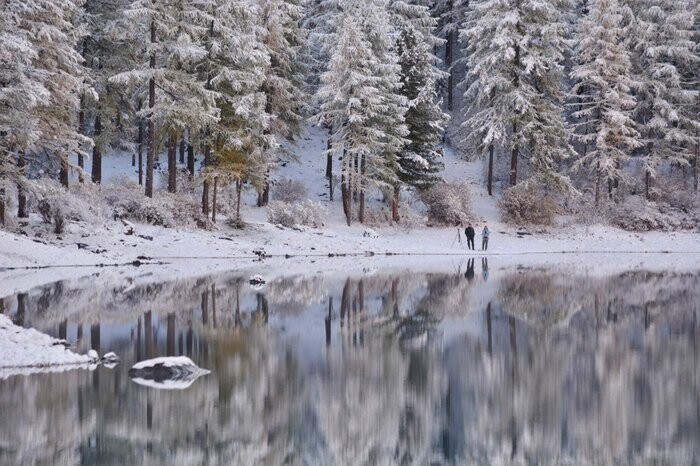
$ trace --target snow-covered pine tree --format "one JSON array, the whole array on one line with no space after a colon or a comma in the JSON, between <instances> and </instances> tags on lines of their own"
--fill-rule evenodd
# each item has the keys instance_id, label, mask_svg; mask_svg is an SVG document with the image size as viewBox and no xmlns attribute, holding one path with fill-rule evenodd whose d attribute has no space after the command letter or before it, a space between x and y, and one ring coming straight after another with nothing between
<instances>
[{"instance_id":1,"label":"snow-covered pine tree","mask_svg":"<svg viewBox=\"0 0 700 466\"><path fill-rule=\"evenodd\" d=\"M124 96L123 90L109 82L109 78L121 70L122 65L127 62L138 45L126 37L124 31L131 27L124 15L124 11L130 0L85 0L79 23L85 34L77 47L83 57L85 66L88 70L90 83L95 92L86 92L82 95L78 129L81 133L88 134L88 126L92 127L93 150L92 154L91 175L93 183L100 183L102 179L102 155L111 142L120 143L131 140L127 131L120 127L123 120L128 120L132 104ZM83 157L78 157L79 168L83 168Z\"/></svg>"},{"instance_id":2,"label":"snow-covered pine tree","mask_svg":"<svg viewBox=\"0 0 700 466\"><path fill-rule=\"evenodd\" d=\"M266 111L270 117L269 133L279 139L292 140L300 131L302 118L301 113L307 99L304 89L306 73L305 67L308 62L306 48L307 32L301 25L304 15L304 9L298 0L258 0L261 19L262 40L270 57L270 64L264 72L265 78L263 89L266 96ZM258 198L258 206L267 205L269 198L269 174L267 174ZM280 157L277 150L281 145L275 144L266 148L271 162Z\"/></svg>"},{"instance_id":3,"label":"snow-covered pine tree","mask_svg":"<svg viewBox=\"0 0 700 466\"><path fill-rule=\"evenodd\" d=\"M320 81L320 76L326 68L335 44L337 16L342 13L341 0L314 0L307 3L307 13L303 23L308 32L309 62L307 80L312 95L316 96ZM325 177L328 181L329 195L329 200L333 201L334 192L333 179L333 155L330 147L333 130L330 126L326 125L328 130ZM312 113L318 112L318 100L312 98L311 102L313 106Z\"/></svg>"},{"instance_id":4,"label":"snow-covered pine tree","mask_svg":"<svg viewBox=\"0 0 700 466\"><path fill-rule=\"evenodd\" d=\"M35 155L48 157L48 161L60 169L61 181L65 186L68 182L69 154L81 150L81 144L90 142L76 132L75 119L79 105L79 96L84 85L84 71L81 58L74 48L81 34L73 25L79 10L78 5L74 0L45 1L41 0L8 0L3 3L0 39L2 45L0 79L0 132L3 136L2 146L3 166L0 170L18 182L18 216L23 217L27 215L24 191L24 167ZM9 160L17 160L17 168L8 170Z\"/></svg>"},{"instance_id":5,"label":"snow-covered pine tree","mask_svg":"<svg viewBox=\"0 0 700 466\"><path fill-rule=\"evenodd\" d=\"M207 88L206 82L199 79L192 67L208 53L200 43L207 31L196 20L200 11L196 4L182 0L171 2L162 2L154 0L134 0L125 11L125 16L131 20L131 39L145 41L144 32L148 31L149 46L139 52L133 62L127 64L129 68L111 78L112 82L119 84L131 84L143 89L148 82L148 107L140 112L141 116L148 121L148 150L146 168L146 196L153 197L153 166L158 144L156 129L156 121L160 124L161 133L168 136L168 150L169 191L176 191L175 180L176 161L174 148L178 137L186 128L194 131L216 122L218 118L218 110L215 103L216 93Z\"/></svg>"},{"instance_id":6,"label":"snow-covered pine tree","mask_svg":"<svg viewBox=\"0 0 700 466\"><path fill-rule=\"evenodd\" d=\"M265 110L266 96L262 89L265 78L265 71L269 68L270 58L266 48L262 42L259 10L254 4L233 0L207 0L199 3L200 12L197 21L208 28L204 41L204 46L207 52L197 66L209 89L217 93L216 105L220 110L220 120L205 127L204 149L205 157L209 159L202 173L205 184L203 196L203 213L209 214L208 186L210 182L219 179L225 182L235 181L239 200L243 184L249 182L261 187L264 173L269 169L263 148L274 144L273 136L268 134L269 116Z\"/></svg>"},{"instance_id":7,"label":"snow-covered pine tree","mask_svg":"<svg viewBox=\"0 0 700 466\"><path fill-rule=\"evenodd\" d=\"M649 200L651 181L657 177L657 169L663 164L690 166L697 141L698 120L691 110L696 98L696 92L689 81L691 70L700 67L700 58L694 49L698 46L693 40L694 16L687 3L670 0L639 0L632 3L635 16L633 27L633 58L634 74L638 82L635 87L637 103L635 115L644 146L640 148L645 178L645 194Z\"/></svg>"},{"instance_id":8,"label":"snow-covered pine tree","mask_svg":"<svg viewBox=\"0 0 700 466\"><path fill-rule=\"evenodd\" d=\"M494 152L497 147L507 148L511 151L509 185L514 186L518 180L518 159L524 154L530 163L531 173L540 181L560 186L569 184L565 178L557 174L557 161L570 155L572 150L569 144L561 107L564 52L566 48L564 15L569 5L567 0L484 0L471 2L465 27L460 34L467 58L466 90L464 94L466 119L461 125L465 133L465 141L472 144L483 154L488 153L489 158L487 180L488 192L492 194L493 162Z\"/></svg>"},{"instance_id":9,"label":"snow-covered pine tree","mask_svg":"<svg viewBox=\"0 0 700 466\"><path fill-rule=\"evenodd\" d=\"M469 5L469 0L437 0L430 5L432 16L438 20L437 29L439 37L444 38L444 67L447 74L445 86L446 91L444 96L447 104L447 109L450 113L454 108L455 72L454 65L460 60L459 39L460 29L466 18L467 9Z\"/></svg>"},{"instance_id":10,"label":"snow-covered pine tree","mask_svg":"<svg viewBox=\"0 0 700 466\"><path fill-rule=\"evenodd\" d=\"M393 186L396 181L395 155L403 144L406 131L402 121L405 110L398 104L404 101L395 93L398 85L396 56L392 54L390 47L391 36L382 37L390 28L385 5L368 0L367 2L347 2L343 12L337 19L337 47L330 59L327 71L321 75L321 86L317 94L321 107L316 120L333 128L329 150L336 154L342 154L341 190L347 223L351 224L353 216L352 201L352 190L357 187L360 197L359 218L363 221L363 200L368 181L387 186ZM376 21L383 22L382 27L377 27Z\"/></svg>"},{"instance_id":11,"label":"snow-covered pine tree","mask_svg":"<svg viewBox=\"0 0 700 466\"><path fill-rule=\"evenodd\" d=\"M439 180L437 174L442 168L442 136L449 117L441 110L442 104L437 95L437 84L445 75L437 66L439 59L433 55L433 48L442 41L433 35L437 20L431 17L427 7L417 2L399 0L392 3L392 10L399 33L397 51L399 56L401 88L399 92L407 99L408 107L405 116L405 121L408 132L406 146L397 154L398 176L402 183L420 188L428 186ZM393 220L398 222L399 183L394 186Z\"/></svg>"},{"instance_id":12,"label":"snow-covered pine tree","mask_svg":"<svg viewBox=\"0 0 700 466\"><path fill-rule=\"evenodd\" d=\"M630 156L633 150L640 146L639 135L632 114L636 105L632 90L634 82L630 75L631 71L630 51L628 46L629 26L624 20L630 11L616 0L592 0L589 4L589 13L580 20L576 36L578 45L575 51L576 65L572 68L571 77L575 83L571 91L571 97L575 100L573 117L579 121L575 126L583 129L574 136L584 145L583 152L574 164L574 168L587 167L593 172L595 179L595 203L599 206L601 182L608 182L609 197L614 198L614 188L622 176L622 165Z\"/></svg>"}]
</instances>

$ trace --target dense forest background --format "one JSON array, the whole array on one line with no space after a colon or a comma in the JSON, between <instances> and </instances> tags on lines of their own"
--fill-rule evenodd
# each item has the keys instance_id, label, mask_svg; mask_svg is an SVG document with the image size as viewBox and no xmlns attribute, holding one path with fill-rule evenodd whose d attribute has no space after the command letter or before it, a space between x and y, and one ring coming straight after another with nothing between
<instances>
[{"instance_id":1,"label":"dense forest background","mask_svg":"<svg viewBox=\"0 0 700 466\"><path fill-rule=\"evenodd\" d=\"M50 222L63 222L56 181L69 190L77 177L81 197L123 195L102 183L102 157L114 153L127 154L138 171L140 203L154 198L169 209L177 209L176 192L197 196L197 225L206 226L216 219L217 189L231 189L238 201L233 224L240 224L240 191L255 188L258 206L268 205L275 169L295 159L291 147L311 122L327 132L326 173L332 199L334 183L339 185L346 222L365 221L367 191L380 192L394 222L401 222L400 204L404 190L420 193L427 205L449 196L463 202L459 187L443 186L443 152L449 147L465 160L484 160L484 185L490 195L499 195L504 218L520 223L551 223L554 215L575 212L582 217L625 216L622 226L640 229L690 227L697 219L697 200L700 147L700 0L651 0L247 0L0 0L0 222L27 217L32 208ZM162 157L167 165L161 191L153 172Z\"/></svg>"}]
</instances>

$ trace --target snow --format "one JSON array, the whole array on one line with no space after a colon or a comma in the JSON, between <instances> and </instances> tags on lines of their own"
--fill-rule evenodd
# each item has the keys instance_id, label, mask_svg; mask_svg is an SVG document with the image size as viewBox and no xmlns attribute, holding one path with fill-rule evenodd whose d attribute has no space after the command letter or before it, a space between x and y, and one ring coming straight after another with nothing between
<instances>
[{"instance_id":1,"label":"snow","mask_svg":"<svg viewBox=\"0 0 700 466\"><path fill-rule=\"evenodd\" d=\"M0 314L0 357L0 379L6 378L17 373L32 372L48 366L74 366L87 368L89 364L95 363L96 359L88 355L77 354L65 348L60 340L53 338L34 329L27 329L14 325L7 316ZM17 368L31 369L17 372ZM57 370L65 370L64 367Z\"/></svg>"},{"instance_id":2,"label":"snow","mask_svg":"<svg viewBox=\"0 0 700 466\"><path fill-rule=\"evenodd\" d=\"M252 274L264 274L267 281L282 274L312 273L342 270L349 273L383 267L420 268L448 260L476 256L499 257L499 263L563 264L604 271L644 263L655 267L694 268L700 258L700 231L632 233L601 224L589 225L567 224L565 218L560 225L541 232L523 231L500 221L496 196L488 196L484 187L484 160L468 161L457 151L446 147L442 176L449 181L465 181L470 185L473 211L480 220L474 226L479 232L486 222L492 232L487 252L466 250L462 230L455 227L417 227L345 224L338 189L334 201L329 201L325 167L325 130L311 125L294 146L290 146L297 160L281 166L273 178L302 181L308 189L309 198L326 204L329 215L323 228L285 228L267 223L267 209L255 207L256 194L251 191L244 192L242 213L247 225L243 230L230 229L222 219L214 231L182 228L165 228L137 223L132 225L138 235L128 235L121 221L107 219L100 223L72 222L60 237L49 233L37 238L0 231L0 296L21 292L49 282L98 274L101 280L170 280L232 270L248 270ZM137 177L128 154L116 152L103 158L104 181L126 176L133 180ZM368 210L383 208L375 193L368 198ZM131 264L138 260L141 267L110 267ZM41 221L30 217L30 225ZM459 230L462 242L455 241ZM501 189L497 178L494 189Z\"/></svg>"},{"instance_id":3,"label":"snow","mask_svg":"<svg viewBox=\"0 0 700 466\"><path fill-rule=\"evenodd\" d=\"M189 358L184 356L180 356L178 357L160 357L142 361L137 363L132 366L132 369L138 370L143 369L152 368L158 365L165 367L176 367L189 366L197 368L196 364ZM203 370L207 373L210 371Z\"/></svg>"}]
</instances>

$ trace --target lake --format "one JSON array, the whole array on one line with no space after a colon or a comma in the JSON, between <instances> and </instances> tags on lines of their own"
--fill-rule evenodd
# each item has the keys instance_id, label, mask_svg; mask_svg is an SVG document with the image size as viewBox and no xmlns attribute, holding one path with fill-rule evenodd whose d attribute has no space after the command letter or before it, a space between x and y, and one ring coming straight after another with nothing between
<instances>
[{"instance_id":1,"label":"lake","mask_svg":"<svg viewBox=\"0 0 700 466\"><path fill-rule=\"evenodd\" d=\"M697 464L700 460L700 273L634 269L606 274L578 274L570 268L500 267L497 259L475 258L423 271L394 268L278 277L258 288L249 285L249 275L233 272L169 281L105 279L98 274L84 279L58 282L0 300L0 310L16 323L68 340L76 351L116 352L122 360L117 366L28 375L0 374L0 464L321 464L325 465L444 464ZM210 372L179 389L167 390L136 384L127 373L136 361L166 355L185 355Z\"/></svg>"}]
</instances>

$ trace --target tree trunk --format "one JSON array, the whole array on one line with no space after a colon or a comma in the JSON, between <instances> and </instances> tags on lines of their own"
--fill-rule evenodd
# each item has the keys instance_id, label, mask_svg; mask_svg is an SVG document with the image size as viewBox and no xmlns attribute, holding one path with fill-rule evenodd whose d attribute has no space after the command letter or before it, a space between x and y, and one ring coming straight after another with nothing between
<instances>
[{"instance_id":1,"label":"tree trunk","mask_svg":"<svg viewBox=\"0 0 700 466\"><path fill-rule=\"evenodd\" d=\"M5 188L1 187L0 188L0 225L5 226Z\"/></svg>"},{"instance_id":2,"label":"tree trunk","mask_svg":"<svg viewBox=\"0 0 700 466\"><path fill-rule=\"evenodd\" d=\"M60 157L60 174L59 176L61 185L68 189L69 185L69 163L67 158L62 155Z\"/></svg>"},{"instance_id":3,"label":"tree trunk","mask_svg":"<svg viewBox=\"0 0 700 466\"><path fill-rule=\"evenodd\" d=\"M353 163L351 183L353 197L353 201L358 202L359 186L360 179L359 174L359 159L356 154L353 158Z\"/></svg>"},{"instance_id":4,"label":"tree trunk","mask_svg":"<svg viewBox=\"0 0 700 466\"><path fill-rule=\"evenodd\" d=\"M80 103L80 109L78 117L78 130L79 134L84 135L85 131L84 130L84 122L85 118L84 105L84 98L85 97L81 96ZM78 154L78 166L81 170L79 174L79 182L84 183L84 177L82 171L84 168L84 157L81 151Z\"/></svg>"},{"instance_id":5,"label":"tree trunk","mask_svg":"<svg viewBox=\"0 0 700 466\"><path fill-rule=\"evenodd\" d=\"M700 167L700 143L697 143L695 149L695 154L693 166L693 189L697 194L698 188L698 182Z\"/></svg>"},{"instance_id":6,"label":"tree trunk","mask_svg":"<svg viewBox=\"0 0 700 466\"><path fill-rule=\"evenodd\" d=\"M202 213L208 217L209 213L209 182L206 176L203 181L202 204ZM204 157L203 166L205 170L210 164L210 148L208 142L204 147Z\"/></svg>"},{"instance_id":7,"label":"tree trunk","mask_svg":"<svg viewBox=\"0 0 700 466\"><path fill-rule=\"evenodd\" d=\"M492 196L493 172L493 164L494 148L493 144L490 144L489 147L488 171L487 178L487 186L488 196Z\"/></svg>"},{"instance_id":8,"label":"tree trunk","mask_svg":"<svg viewBox=\"0 0 700 466\"><path fill-rule=\"evenodd\" d=\"M138 182L141 187L143 184L143 137L144 139L143 131L143 123L142 119L139 119L138 128Z\"/></svg>"},{"instance_id":9,"label":"tree trunk","mask_svg":"<svg viewBox=\"0 0 700 466\"><path fill-rule=\"evenodd\" d=\"M191 179L193 178L195 171L195 164L194 147L191 142L192 141L188 141L187 154L187 168Z\"/></svg>"},{"instance_id":10,"label":"tree trunk","mask_svg":"<svg viewBox=\"0 0 700 466\"><path fill-rule=\"evenodd\" d=\"M519 147L517 143L514 143L512 149L510 169L509 185L512 187L517 184L517 168ZM513 84L514 88L519 88L520 85L518 72L520 68L520 47L516 43L514 57L514 62L515 66L514 69ZM512 126L512 137L517 140L517 121L514 119ZM516 29L520 30L520 24L518 24ZM519 1L516 5L519 10Z\"/></svg>"},{"instance_id":11,"label":"tree trunk","mask_svg":"<svg viewBox=\"0 0 700 466\"><path fill-rule=\"evenodd\" d=\"M154 163L156 150L155 137L155 118L153 114L153 110L155 106L156 99L155 92L155 77L149 78L149 105L148 128L148 148L146 162L146 183L145 192L147 197L153 198L153 191ZM151 44L156 44L156 27L155 20L151 20L150 32L151 34L150 40ZM150 69L155 69L156 62L155 51L152 51L150 58Z\"/></svg>"},{"instance_id":12,"label":"tree trunk","mask_svg":"<svg viewBox=\"0 0 700 466\"><path fill-rule=\"evenodd\" d=\"M237 193L236 214L238 221L241 218L240 213L241 196L242 188L242 180L238 180L236 186Z\"/></svg>"},{"instance_id":13,"label":"tree trunk","mask_svg":"<svg viewBox=\"0 0 700 466\"><path fill-rule=\"evenodd\" d=\"M392 209L392 219L395 223L400 221L399 212L400 187L398 184L394 186L393 194Z\"/></svg>"},{"instance_id":14,"label":"tree trunk","mask_svg":"<svg viewBox=\"0 0 700 466\"><path fill-rule=\"evenodd\" d=\"M216 213L217 191L218 177L214 177L213 187L212 204L212 222L216 222Z\"/></svg>"},{"instance_id":15,"label":"tree trunk","mask_svg":"<svg viewBox=\"0 0 700 466\"><path fill-rule=\"evenodd\" d=\"M360 161L359 187L359 219L360 223L364 223L365 219L365 163L366 165L365 155L363 154Z\"/></svg>"},{"instance_id":16,"label":"tree trunk","mask_svg":"<svg viewBox=\"0 0 700 466\"><path fill-rule=\"evenodd\" d=\"M453 56L454 36L454 28L450 28L450 31L446 34L445 53L445 64L447 68L448 77L447 80L447 108L449 112L453 110ZM453 1L449 0L447 7L450 17L452 16L453 8Z\"/></svg>"},{"instance_id":17,"label":"tree trunk","mask_svg":"<svg viewBox=\"0 0 700 466\"><path fill-rule=\"evenodd\" d=\"M183 134L183 138L180 140L179 149L179 160L180 164L184 164L185 162L185 157L186 143L184 135Z\"/></svg>"},{"instance_id":18,"label":"tree trunk","mask_svg":"<svg viewBox=\"0 0 700 466\"><path fill-rule=\"evenodd\" d=\"M263 181L263 185L262 190L258 191L257 207L261 207L265 206L269 203L270 181L269 183L270 172L268 168L265 173Z\"/></svg>"},{"instance_id":19,"label":"tree trunk","mask_svg":"<svg viewBox=\"0 0 700 466\"><path fill-rule=\"evenodd\" d=\"M332 136L332 127L328 127L328 134L326 147L327 151L326 160L326 173L325 175L328 180L329 184L329 199L332 203L333 199L333 156L331 152L332 144L331 138Z\"/></svg>"},{"instance_id":20,"label":"tree trunk","mask_svg":"<svg viewBox=\"0 0 700 466\"><path fill-rule=\"evenodd\" d=\"M95 143L93 147L93 156L91 172L92 179L93 183L97 184L101 184L102 166L102 157L101 148L99 140L102 130L101 118L98 112L95 118L94 134L95 138Z\"/></svg>"},{"instance_id":21,"label":"tree trunk","mask_svg":"<svg viewBox=\"0 0 700 466\"><path fill-rule=\"evenodd\" d=\"M174 130L171 130L170 135L168 147L168 192L175 193L177 189L177 135Z\"/></svg>"},{"instance_id":22,"label":"tree trunk","mask_svg":"<svg viewBox=\"0 0 700 466\"><path fill-rule=\"evenodd\" d=\"M352 222L352 198L349 175L352 169L352 158L344 154L343 157L343 167L341 177L341 190L343 207L346 218L347 225L350 226Z\"/></svg>"},{"instance_id":23,"label":"tree trunk","mask_svg":"<svg viewBox=\"0 0 700 466\"><path fill-rule=\"evenodd\" d=\"M514 187L517 183L517 172L518 154L519 150L517 142L513 147L511 156L510 171L509 186ZM516 128L516 123L513 123L513 131L515 134Z\"/></svg>"},{"instance_id":24,"label":"tree trunk","mask_svg":"<svg viewBox=\"0 0 700 466\"><path fill-rule=\"evenodd\" d=\"M647 202L650 198L650 190L651 178L651 174L649 170L645 170L645 195Z\"/></svg>"},{"instance_id":25,"label":"tree trunk","mask_svg":"<svg viewBox=\"0 0 700 466\"><path fill-rule=\"evenodd\" d=\"M27 205L27 201L26 194L22 185L18 182L18 192L17 196L18 200L18 218L28 218ZM24 155L21 151L18 155L17 164L20 177L24 178L24 168L26 164Z\"/></svg>"},{"instance_id":26,"label":"tree trunk","mask_svg":"<svg viewBox=\"0 0 700 466\"><path fill-rule=\"evenodd\" d=\"M600 167L600 163L598 163L596 167L595 191L595 206L598 207L600 203L600 188L601 178Z\"/></svg>"}]
</instances>

